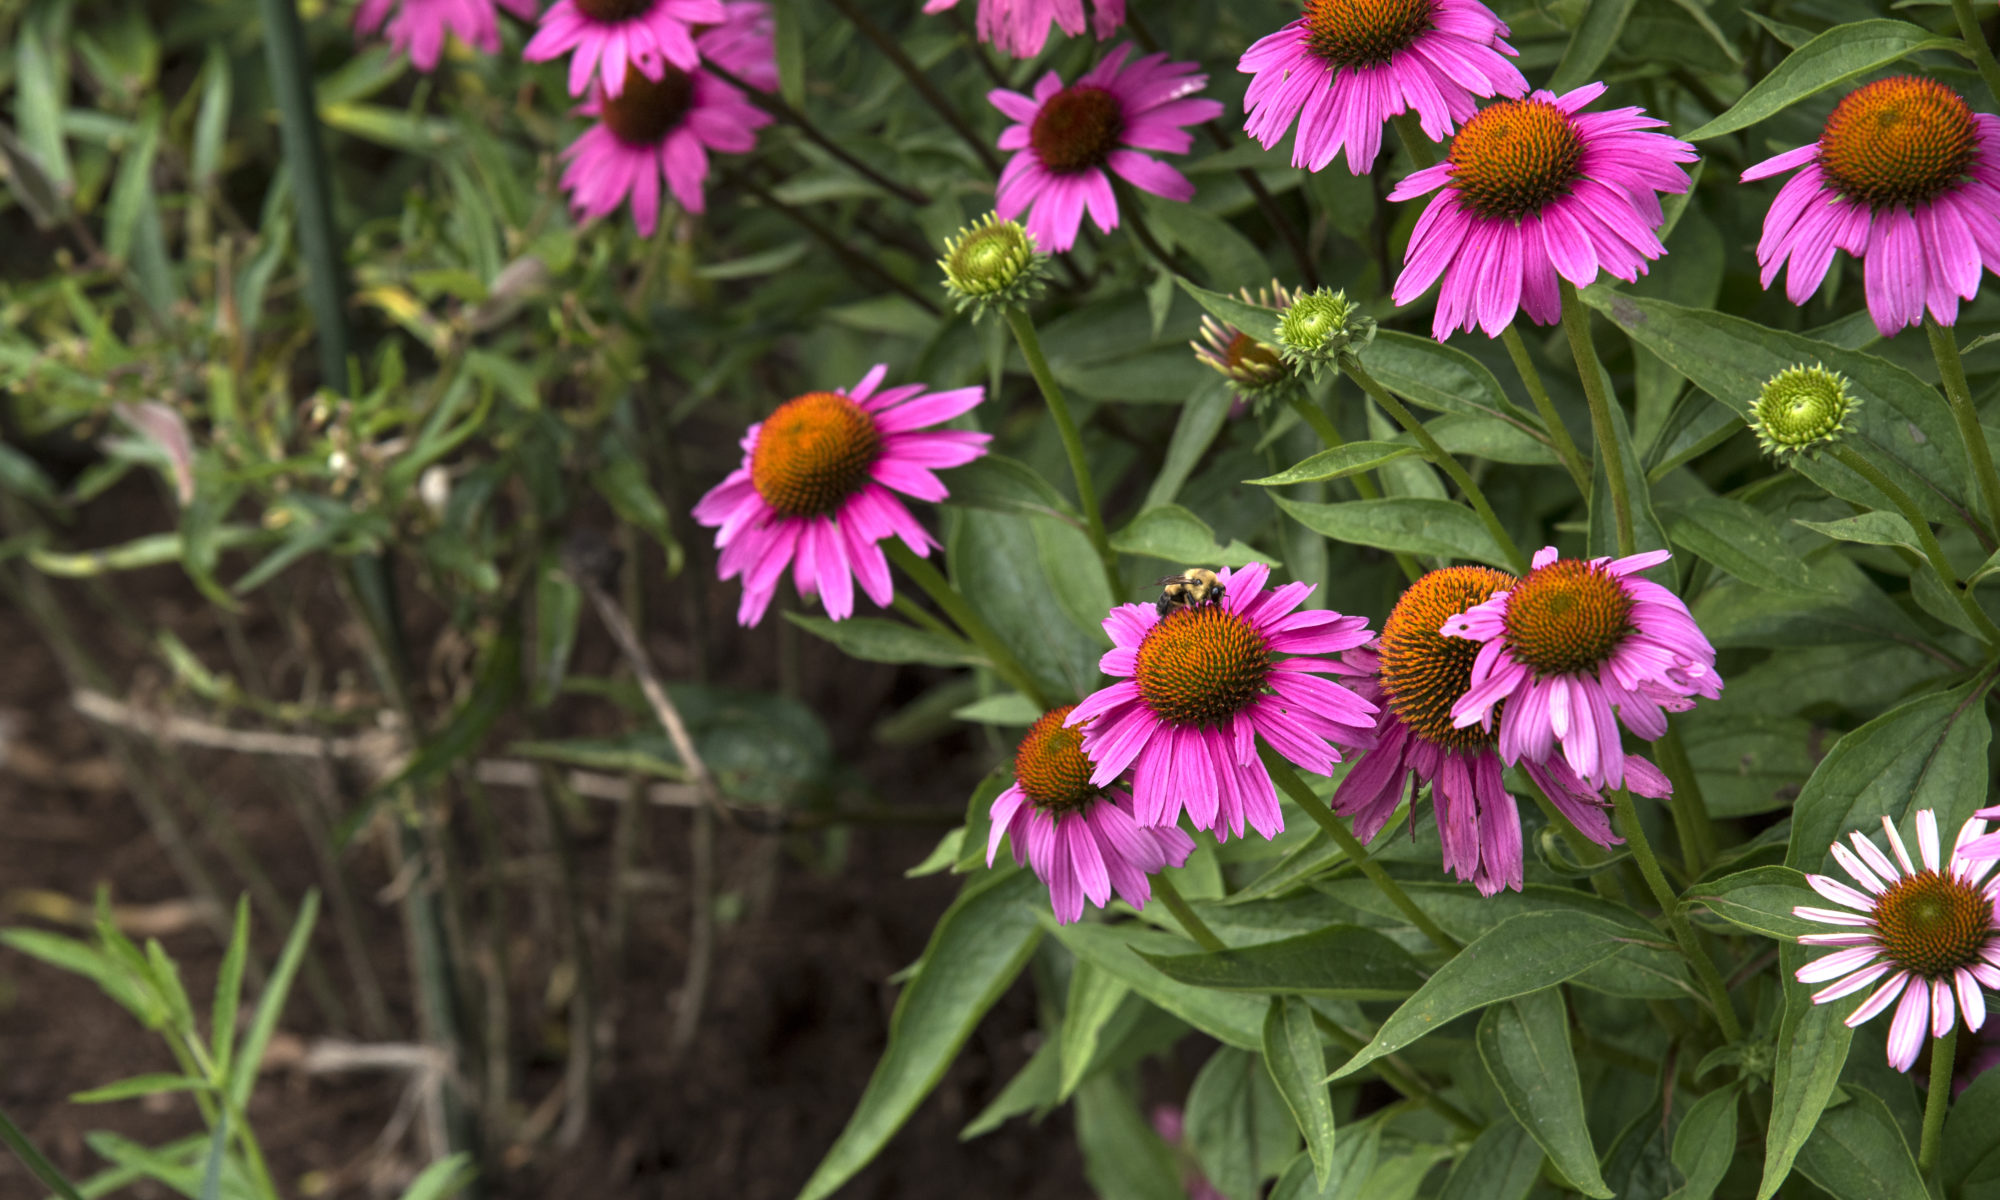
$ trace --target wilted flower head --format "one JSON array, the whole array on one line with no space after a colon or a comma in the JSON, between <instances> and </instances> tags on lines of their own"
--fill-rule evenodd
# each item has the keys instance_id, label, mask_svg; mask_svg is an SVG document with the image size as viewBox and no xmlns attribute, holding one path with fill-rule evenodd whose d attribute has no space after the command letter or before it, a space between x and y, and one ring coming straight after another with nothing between
<instances>
[{"instance_id":1,"label":"wilted flower head","mask_svg":"<svg viewBox=\"0 0 2000 1200\"><path fill-rule=\"evenodd\" d=\"M1239 398L1260 408L1296 385L1297 378L1277 346L1206 313L1201 318L1200 341L1190 343L1200 361L1226 378ZM1293 295L1274 279L1269 288L1261 288L1253 295L1247 286L1238 293L1245 303L1270 310L1270 325L1274 327L1283 310L1293 303Z\"/></svg>"},{"instance_id":2,"label":"wilted flower head","mask_svg":"<svg viewBox=\"0 0 2000 1200\"><path fill-rule=\"evenodd\" d=\"M1789 262L1786 297L1802 306L1818 289L1838 249L1864 259L1867 306L1876 326L1885 337L1922 320L1926 310L1942 325L1954 325L1959 301L1975 297L1983 270L2000 270L2000 237L1992 232L2000 216L2000 117L1974 111L1948 86L1926 77L1900 76L1872 82L1847 95L1835 108L1818 141L1773 157L1746 170L1741 179L1749 182L1799 168L1780 190L1768 212L1757 252L1765 288Z\"/></svg>"},{"instance_id":3,"label":"wilted flower head","mask_svg":"<svg viewBox=\"0 0 2000 1200\"><path fill-rule=\"evenodd\" d=\"M1753 404L1749 424L1763 450L1780 458L1798 455L1837 440L1846 429L1846 419L1862 402L1848 391L1848 380L1842 375L1818 364L1790 366L1766 382Z\"/></svg>"},{"instance_id":4,"label":"wilted flower head","mask_svg":"<svg viewBox=\"0 0 2000 1200\"><path fill-rule=\"evenodd\" d=\"M1279 317L1277 332L1279 350L1284 361L1296 368L1304 368L1316 377L1322 369L1333 364L1343 350L1364 346L1373 338L1377 325L1344 296L1344 292L1322 287L1313 291L1296 293Z\"/></svg>"},{"instance_id":5,"label":"wilted flower head","mask_svg":"<svg viewBox=\"0 0 2000 1200\"><path fill-rule=\"evenodd\" d=\"M1979 1031L1986 1019L1984 988L2000 989L2000 915L1996 915L1996 885L1982 882L1995 864L1978 865L1955 853L1984 832L1986 822L1976 817L1959 829L1951 861L1941 861L1938 824L1932 809L1915 814L1922 868L1912 861L1894 823L1885 815L1882 826L1895 856L1894 862L1858 830L1851 834L1853 852L1836 842L1829 848L1836 861L1863 891L1823 875L1808 874L1810 886L1841 908L1795 907L1795 916L1841 927L1842 932L1800 936L1800 944L1844 947L1797 970L1801 983L1833 982L1812 997L1819 1004L1849 996L1888 977L1844 1022L1856 1027L1901 998L1888 1038L1888 1061L1898 1070L1907 1071L1917 1058L1927 1035L1940 1038L1951 1031L1961 1010L1968 1030Z\"/></svg>"},{"instance_id":6,"label":"wilted flower head","mask_svg":"<svg viewBox=\"0 0 2000 1200\"><path fill-rule=\"evenodd\" d=\"M945 276L947 290L960 310L973 309L975 321L989 309L1021 306L1038 297L1044 288L1047 257L1038 251L1034 239L1018 221L1000 219L988 212L945 242L945 257L937 261Z\"/></svg>"},{"instance_id":7,"label":"wilted flower head","mask_svg":"<svg viewBox=\"0 0 2000 1200\"><path fill-rule=\"evenodd\" d=\"M1254 76L1246 95L1246 131L1267 149L1277 146L1297 118L1298 128L1292 164L1315 172L1324 168L1345 147L1349 172L1366 175L1378 155L1383 124L1400 113L1415 110L1425 136L1440 142L1477 111L1476 97L1517 96L1528 90L1526 80L1507 58L1518 53L1504 41L1509 27L1477 0L1306 0L1303 16L1255 43L1242 55L1238 70Z\"/></svg>"},{"instance_id":8,"label":"wilted flower head","mask_svg":"<svg viewBox=\"0 0 2000 1200\"><path fill-rule=\"evenodd\" d=\"M1108 904L1113 890L1135 908L1143 909L1150 897L1149 875L1168 866L1181 866L1195 847L1191 838L1175 826L1142 826L1134 820L1132 797L1123 787L1093 784L1093 765L1082 750L1082 734L1063 724L1075 707L1068 704L1045 713L1020 741L1015 754L1015 782L998 795L991 807L987 862L991 867L1003 837L1009 837L1016 862L1030 865L1050 890L1053 909L1060 924L1079 920L1086 897L1100 908Z\"/></svg>"}]
</instances>

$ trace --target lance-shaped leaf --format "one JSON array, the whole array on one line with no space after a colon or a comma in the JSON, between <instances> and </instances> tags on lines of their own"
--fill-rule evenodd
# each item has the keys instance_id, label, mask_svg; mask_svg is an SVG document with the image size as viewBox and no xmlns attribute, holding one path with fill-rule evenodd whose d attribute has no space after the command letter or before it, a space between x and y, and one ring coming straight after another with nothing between
<instances>
[{"instance_id":1,"label":"lance-shaped leaf","mask_svg":"<svg viewBox=\"0 0 2000 1200\"><path fill-rule=\"evenodd\" d=\"M1335 1170L1336 1124L1328 1087L1323 1044L1311 1010L1304 1000L1294 996L1272 996L1263 1027L1263 1051L1266 1068L1304 1138L1317 1180L1323 1189L1331 1181Z\"/></svg>"},{"instance_id":2,"label":"lance-shaped leaf","mask_svg":"<svg viewBox=\"0 0 2000 1200\"><path fill-rule=\"evenodd\" d=\"M1570 1044L1565 1007L1559 989L1547 988L1489 1008L1480 1023L1477 1036L1479 1054L1510 1112L1575 1189L1593 1197L1608 1198L1612 1195L1599 1173L1597 1153L1590 1138L1574 1055Z\"/></svg>"},{"instance_id":3,"label":"lance-shaped leaf","mask_svg":"<svg viewBox=\"0 0 2000 1200\"><path fill-rule=\"evenodd\" d=\"M1143 957L1171 978L1194 986L1224 990L1322 995L1353 1000L1392 1000L1405 998L1422 986L1426 973L1411 955L1381 933L1354 925L1333 925L1311 933L1257 945L1203 954Z\"/></svg>"}]
</instances>

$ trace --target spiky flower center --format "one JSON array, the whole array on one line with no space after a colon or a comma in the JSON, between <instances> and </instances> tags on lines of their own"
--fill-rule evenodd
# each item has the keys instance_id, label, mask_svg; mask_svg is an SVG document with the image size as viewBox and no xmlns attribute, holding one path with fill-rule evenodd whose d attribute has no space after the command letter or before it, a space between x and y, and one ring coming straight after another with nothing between
<instances>
[{"instance_id":1,"label":"spiky flower center","mask_svg":"<svg viewBox=\"0 0 2000 1200\"><path fill-rule=\"evenodd\" d=\"M1450 709L1466 693L1481 644L1468 639L1442 636L1439 629L1447 619L1490 599L1495 592L1514 586L1518 580L1503 571L1477 566L1460 566L1431 571L1407 588L1384 623L1380 643L1381 681L1391 709L1415 734L1440 747L1452 750L1469 750L1494 745L1495 733L1479 725L1454 729Z\"/></svg>"},{"instance_id":2,"label":"spiky flower center","mask_svg":"<svg viewBox=\"0 0 2000 1200\"><path fill-rule=\"evenodd\" d=\"M1957 969L1979 961L1982 949L1994 938L1992 900L1970 883L1928 869L1892 881L1886 891L1877 899L1875 917L1877 935L1885 953L1894 964L1930 981L1947 978Z\"/></svg>"},{"instance_id":3,"label":"spiky flower center","mask_svg":"<svg viewBox=\"0 0 2000 1200\"><path fill-rule=\"evenodd\" d=\"M1977 124L1966 101L1946 85L1924 78L1900 75L1866 85L1845 96L1828 119L1819 142L1818 162L1838 192L1876 207L1919 204L1933 199L1960 183L1976 156L1978 140Z\"/></svg>"},{"instance_id":4,"label":"spiky flower center","mask_svg":"<svg viewBox=\"0 0 2000 1200\"><path fill-rule=\"evenodd\" d=\"M1504 637L1510 654L1542 676L1588 671L1604 663L1632 631L1633 600L1619 580L1602 567L1587 560L1560 559L1534 571L1511 590L1504 625Z\"/></svg>"},{"instance_id":5,"label":"spiky flower center","mask_svg":"<svg viewBox=\"0 0 2000 1200\"><path fill-rule=\"evenodd\" d=\"M1859 402L1847 392L1848 382L1842 375L1816 364L1789 367L1767 381L1753 404L1750 423L1764 448L1777 453L1798 452L1820 443L1833 441L1843 429L1845 419Z\"/></svg>"},{"instance_id":6,"label":"spiky flower center","mask_svg":"<svg viewBox=\"0 0 2000 1200\"><path fill-rule=\"evenodd\" d=\"M646 14L655 6L657 0L573 0L575 8L586 17L595 22L608 24L631 20Z\"/></svg>"},{"instance_id":7,"label":"spiky flower center","mask_svg":"<svg viewBox=\"0 0 2000 1200\"><path fill-rule=\"evenodd\" d=\"M1488 218L1515 218L1537 212L1566 194L1578 178L1584 144L1569 116L1553 103L1536 99L1513 99L1494 102L1466 121L1451 145L1451 183L1474 214Z\"/></svg>"},{"instance_id":8,"label":"spiky flower center","mask_svg":"<svg viewBox=\"0 0 2000 1200\"><path fill-rule=\"evenodd\" d=\"M838 393L818 392L802 395L783 404L763 423L751 453L751 480L762 498L782 515L803 517L830 514L863 485L882 448L882 437L872 417L858 403Z\"/></svg>"},{"instance_id":9,"label":"spiky flower center","mask_svg":"<svg viewBox=\"0 0 2000 1200\"><path fill-rule=\"evenodd\" d=\"M1304 7L1308 48L1315 56L1341 67L1366 67L1384 64L1433 28L1433 0L1306 0Z\"/></svg>"},{"instance_id":10,"label":"spiky flower center","mask_svg":"<svg viewBox=\"0 0 2000 1200\"><path fill-rule=\"evenodd\" d=\"M950 288L969 296L993 296L1015 287L1034 266L1037 255L1034 240L1018 222L998 219L992 214L988 214L946 241L946 257L940 261Z\"/></svg>"},{"instance_id":11,"label":"spiky flower center","mask_svg":"<svg viewBox=\"0 0 2000 1200\"><path fill-rule=\"evenodd\" d=\"M1053 813L1079 809L1099 793L1091 784L1092 764L1083 752L1081 731L1062 724L1076 706L1070 704L1047 712L1032 725L1017 747L1014 770L1019 788L1040 809Z\"/></svg>"},{"instance_id":12,"label":"spiky flower center","mask_svg":"<svg viewBox=\"0 0 2000 1200\"><path fill-rule=\"evenodd\" d=\"M1338 349L1348 328L1354 305L1345 299L1344 292L1322 289L1297 296L1279 319L1278 332L1281 344L1287 349L1302 355L1312 355Z\"/></svg>"},{"instance_id":13,"label":"spiky flower center","mask_svg":"<svg viewBox=\"0 0 2000 1200\"><path fill-rule=\"evenodd\" d=\"M1101 87L1079 84L1061 90L1044 102L1031 123L1029 142L1043 167L1055 173L1077 172L1102 165L1117 145L1126 123L1123 104L1113 93Z\"/></svg>"},{"instance_id":14,"label":"spiky flower center","mask_svg":"<svg viewBox=\"0 0 2000 1200\"><path fill-rule=\"evenodd\" d=\"M1216 603L1172 610L1147 633L1136 653L1136 680L1143 700L1153 712L1171 724L1213 726L1223 723L1259 696L1270 671L1272 656L1265 639L1244 618Z\"/></svg>"},{"instance_id":15,"label":"spiky flower center","mask_svg":"<svg viewBox=\"0 0 2000 1200\"><path fill-rule=\"evenodd\" d=\"M658 146L683 120L693 104L693 82L688 73L666 64L660 80L650 79L635 68L628 68L621 93L615 97L605 97L601 103L601 120L614 136L629 146L648 148Z\"/></svg>"}]
</instances>

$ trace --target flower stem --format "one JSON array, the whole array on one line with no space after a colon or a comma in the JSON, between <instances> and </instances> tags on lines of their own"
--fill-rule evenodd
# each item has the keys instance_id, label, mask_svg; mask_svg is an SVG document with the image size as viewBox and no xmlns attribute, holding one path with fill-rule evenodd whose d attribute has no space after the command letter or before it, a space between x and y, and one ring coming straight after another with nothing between
<instances>
[{"instance_id":1,"label":"flower stem","mask_svg":"<svg viewBox=\"0 0 2000 1200\"><path fill-rule=\"evenodd\" d=\"M1979 484L1991 533L2000 538L2000 475L1996 475L1993 458L1971 398L1965 374L1953 333L1926 312L1924 324L1942 379L1949 404Z\"/></svg>"},{"instance_id":2,"label":"flower stem","mask_svg":"<svg viewBox=\"0 0 2000 1200\"><path fill-rule=\"evenodd\" d=\"M973 151L990 174L998 175L1001 166L990 147L975 134L955 107L923 70L913 61L896 40L871 19L851 0L830 0L834 7L890 60L933 109Z\"/></svg>"},{"instance_id":3,"label":"flower stem","mask_svg":"<svg viewBox=\"0 0 2000 1200\"><path fill-rule=\"evenodd\" d=\"M1706 808L1697 777L1677 730L1669 719L1668 731L1652 745L1655 756L1672 784L1670 803L1672 815L1681 846L1683 862L1689 877L1699 876L1717 852L1715 830Z\"/></svg>"},{"instance_id":4,"label":"flower stem","mask_svg":"<svg viewBox=\"0 0 2000 1200\"><path fill-rule=\"evenodd\" d=\"M1162 872L1152 877L1152 888L1192 940L1208 952L1219 952L1227 949L1226 945L1191 908L1166 873Z\"/></svg>"},{"instance_id":5,"label":"flower stem","mask_svg":"<svg viewBox=\"0 0 2000 1200\"><path fill-rule=\"evenodd\" d=\"M1947 590L1957 599L1962 609L1990 646L2000 649L2000 630L1959 581L1925 517L1909 494L1874 463L1843 443L1834 443L1828 450L1834 459L1861 477L1890 500L1913 529L1923 553Z\"/></svg>"},{"instance_id":6,"label":"flower stem","mask_svg":"<svg viewBox=\"0 0 2000 1200\"><path fill-rule=\"evenodd\" d=\"M918 556L898 539L890 538L882 543L888 558L928 595L986 656L996 673L1045 711L1053 706L1042 688L1013 655L1006 645L932 564Z\"/></svg>"},{"instance_id":7,"label":"flower stem","mask_svg":"<svg viewBox=\"0 0 2000 1200\"><path fill-rule=\"evenodd\" d=\"M1462 947L1433 921L1368 854L1366 848L1299 776L1287 760L1260 738L1258 743L1259 753L1272 778L1336 844L1347 858L1439 949L1449 955L1457 953Z\"/></svg>"},{"instance_id":8,"label":"flower stem","mask_svg":"<svg viewBox=\"0 0 2000 1200\"><path fill-rule=\"evenodd\" d=\"M1700 943L1682 908L1679 898L1666 879L1641 822L1628 789L1615 790L1615 804L1621 830L1656 901L1660 904L1685 957L1689 960L1708 992L1711 1004L1725 1040L1732 1043L1742 1039L1742 1029L1723 980L1712 960Z\"/></svg>"},{"instance_id":9,"label":"flower stem","mask_svg":"<svg viewBox=\"0 0 2000 1200\"><path fill-rule=\"evenodd\" d=\"M1597 450L1611 493L1619 557L1629 556L1636 551L1631 502L1622 453L1612 425L1611 408L1613 401L1605 387L1600 365L1590 336L1589 311L1582 303L1573 284L1566 280L1559 280L1563 323L1589 405Z\"/></svg>"},{"instance_id":10,"label":"flower stem","mask_svg":"<svg viewBox=\"0 0 2000 1200\"><path fill-rule=\"evenodd\" d=\"M1115 603L1125 596L1116 554L1110 546L1096 491L1078 428L1070 412L1064 392L1052 372L1040 346L1032 321L1023 309L1010 307L1005 310L1005 317L1056 424L1068 458L1086 524L1086 531L1099 559Z\"/></svg>"},{"instance_id":11,"label":"flower stem","mask_svg":"<svg viewBox=\"0 0 2000 1200\"><path fill-rule=\"evenodd\" d=\"M1950 1099L1950 1087L1954 1069L1958 1026L1955 1020L1950 1031L1933 1043L1926 1105L1921 1137L1918 1164L1921 1173L1929 1177L1935 1169L1941 1148L1941 1134Z\"/></svg>"},{"instance_id":12,"label":"flower stem","mask_svg":"<svg viewBox=\"0 0 2000 1200\"><path fill-rule=\"evenodd\" d=\"M1319 437L1325 447L1331 449L1343 446L1346 442L1324 410L1307 396L1295 392L1288 398L1291 407ZM1375 500L1381 497L1380 488L1364 472L1349 477L1362 500ZM1424 572L1409 553L1398 551L1393 556L1409 582L1415 582Z\"/></svg>"},{"instance_id":13,"label":"flower stem","mask_svg":"<svg viewBox=\"0 0 2000 1200\"><path fill-rule=\"evenodd\" d=\"M1970 0L1952 0L1952 7L1962 35L1971 51L1975 63L1990 93L1996 101L2000 101L2000 68L1981 28Z\"/></svg>"},{"instance_id":14,"label":"flower stem","mask_svg":"<svg viewBox=\"0 0 2000 1200\"><path fill-rule=\"evenodd\" d=\"M283 157L292 174L300 247L307 264L306 292L317 332L322 387L339 394L347 394L348 327L346 318L344 270L332 213L332 184L323 155L302 26L294 0L260 0L268 67L279 112Z\"/></svg>"},{"instance_id":15,"label":"flower stem","mask_svg":"<svg viewBox=\"0 0 2000 1200\"><path fill-rule=\"evenodd\" d=\"M1523 384L1542 419L1554 450L1587 501L1590 495L1590 469L1557 412L1538 371L1514 325L1510 323L1503 331L1501 336Z\"/></svg>"},{"instance_id":16,"label":"flower stem","mask_svg":"<svg viewBox=\"0 0 2000 1200\"><path fill-rule=\"evenodd\" d=\"M1414 438L1431 462L1444 471L1463 493L1516 574L1525 574L1529 569L1529 560L1507 532L1481 490L1461 464L1442 447L1416 417L1398 400L1366 371L1354 355L1343 351L1340 360L1340 368Z\"/></svg>"},{"instance_id":17,"label":"flower stem","mask_svg":"<svg viewBox=\"0 0 2000 1200\"><path fill-rule=\"evenodd\" d=\"M1422 130L1420 120L1414 112L1406 110L1392 117L1393 124L1416 166L1420 170L1433 166L1437 160L1437 147Z\"/></svg>"}]
</instances>

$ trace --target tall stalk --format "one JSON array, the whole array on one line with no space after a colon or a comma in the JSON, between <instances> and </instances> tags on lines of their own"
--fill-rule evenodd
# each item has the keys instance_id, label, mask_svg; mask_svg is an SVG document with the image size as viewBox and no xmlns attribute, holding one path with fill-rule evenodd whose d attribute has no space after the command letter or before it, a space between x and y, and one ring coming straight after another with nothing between
<instances>
[{"instance_id":1,"label":"tall stalk","mask_svg":"<svg viewBox=\"0 0 2000 1200\"><path fill-rule=\"evenodd\" d=\"M1606 476L1612 500L1618 554L1621 558L1635 553L1636 543L1632 506L1622 452L1613 426L1611 409L1615 401L1606 389L1601 368L1590 333L1589 311L1582 303L1573 284L1566 280L1559 280L1562 320L1589 405L1599 461Z\"/></svg>"},{"instance_id":2,"label":"tall stalk","mask_svg":"<svg viewBox=\"0 0 2000 1200\"><path fill-rule=\"evenodd\" d=\"M1516 328L1510 323L1502 332L1501 338L1523 384L1542 419L1556 454L1587 502L1591 493L1589 464L1585 462L1562 420Z\"/></svg>"},{"instance_id":3,"label":"tall stalk","mask_svg":"<svg viewBox=\"0 0 2000 1200\"><path fill-rule=\"evenodd\" d=\"M1064 391L1056 379L1043 353L1031 318L1017 305L1004 309L1006 320L1055 422L1066 453L1086 524L1086 531L1099 560L1114 602L1122 600L1125 594L1115 551L1111 547L1079 430L1070 411Z\"/></svg>"},{"instance_id":4,"label":"tall stalk","mask_svg":"<svg viewBox=\"0 0 2000 1200\"><path fill-rule=\"evenodd\" d=\"M1939 370L1951 411L1975 474L1985 507L1990 533L2000 539L2000 475L1996 475L1995 464L1971 397L1953 332L1926 313L1924 325Z\"/></svg>"}]
</instances>

